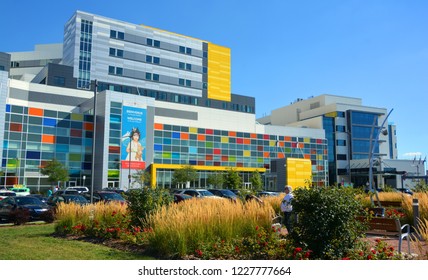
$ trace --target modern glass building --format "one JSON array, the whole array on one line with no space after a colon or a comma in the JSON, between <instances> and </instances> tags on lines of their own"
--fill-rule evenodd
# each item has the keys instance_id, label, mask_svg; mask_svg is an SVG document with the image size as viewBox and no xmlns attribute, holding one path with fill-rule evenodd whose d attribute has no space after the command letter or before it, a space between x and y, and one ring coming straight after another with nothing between
<instances>
[{"instance_id":1,"label":"modern glass building","mask_svg":"<svg viewBox=\"0 0 428 280\"><path fill-rule=\"evenodd\" d=\"M4 127L0 134L3 138L2 165L4 171L1 185L24 184L36 191L47 188L51 185L38 169L53 158L62 162L69 170L71 185L88 185L94 182L94 189L113 187L125 189L132 187L131 176L140 171L150 172L153 186L173 188L171 181L174 170L190 164L198 171L199 177L192 187L206 187L208 175L233 168L240 173L245 186L250 186L250 177L253 172L261 172L265 181L265 189L282 191L284 182L299 175L299 162L308 163L313 184L328 184L328 143L323 128L302 128L259 124L255 118L255 98L231 93L230 49L209 42L170 32L77 11L65 25L62 60L58 64L50 58L38 73L28 73L18 80L18 76L11 77L8 67L0 71L1 82L0 119L4 119ZM1 64L22 72L19 53L0 53ZM279 164L282 160L289 164Z\"/></svg>"}]
</instances>

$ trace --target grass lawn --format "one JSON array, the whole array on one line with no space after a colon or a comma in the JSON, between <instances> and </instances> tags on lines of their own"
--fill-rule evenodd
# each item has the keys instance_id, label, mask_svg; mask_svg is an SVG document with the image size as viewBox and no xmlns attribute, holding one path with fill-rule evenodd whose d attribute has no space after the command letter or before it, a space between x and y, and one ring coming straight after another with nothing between
<instances>
[{"instance_id":1,"label":"grass lawn","mask_svg":"<svg viewBox=\"0 0 428 280\"><path fill-rule=\"evenodd\" d=\"M81 241L71 240L53 237L54 229L54 224L33 224L35 225L11 226L0 226L0 260L138 260L153 259L153 258L139 254L117 250L101 245Z\"/></svg>"}]
</instances>

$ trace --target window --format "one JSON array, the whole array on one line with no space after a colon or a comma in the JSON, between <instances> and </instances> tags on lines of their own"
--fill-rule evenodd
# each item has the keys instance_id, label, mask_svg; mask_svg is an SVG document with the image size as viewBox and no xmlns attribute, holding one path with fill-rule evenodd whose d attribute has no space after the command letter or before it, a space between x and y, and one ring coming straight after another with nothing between
<instances>
[{"instance_id":1,"label":"window","mask_svg":"<svg viewBox=\"0 0 428 280\"><path fill-rule=\"evenodd\" d=\"M345 154L337 154L337 160L347 160L347 155Z\"/></svg>"},{"instance_id":2,"label":"window","mask_svg":"<svg viewBox=\"0 0 428 280\"><path fill-rule=\"evenodd\" d=\"M157 74L153 74L153 80L155 81L159 81L159 75Z\"/></svg>"},{"instance_id":3,"label":"window","mask_svg":"<svg viewBox=\"0 0 428 280\"><path fill-rule=\"evenodd\" d=\"M58 76L54 76L53 81L54 85L57 86L65 86L65 78L63 77Z\"/></svg>"},{"instance_id":4,"label":"window","mask_svg":"<svg viewBox=\"0 0 428 280\"><path fill-rule=\"evenodd\" d=\"M112 56L123 57L124 51L122 50L117 49L113 48L110 48L109 51L109 55Z\"/></svg>"},{"instance_id":5,"label":"window","mask_svg":"<svg viewBox=\"0 0 428 280\"><path fill-rule=\"evenodd\" d=\"M160 41L151 39L149 38L146 39L146 44L149 46L158 47L159 49L160 45Z\"/></svg>"},{"instance_id":6,"label":"window","mask_svg":"<svg viewBox=\"0 0 428 280\"><path fill-rule=\"evenodd\" d=\"M146 80L151 80L152 78L152 74L150 73L146 73L145 76Z\"/></svg>"},{"instance_id":7,"label":"window","mask_svg":"<svg viewBox=\"0 0 428 280\"><path fill-rule=\"evenodd\" d=\"M122 76L123 74L123 68L119 67L109 66L109 74L112 75L117 75Z\"/></svg>"},{"instance_id":8,"label":"window","mask_svg":"<svg viewBox=\"0 0 428 280\"><path fill-rule=\"evenodd\" d=\"M153 62L153 57L149 55L147 55L146 58L146 62L151 63Z\"/></svg>"},{"instance_id":9,"label":"window","mask_svg":"<svg viewBox=\"0 0 428 280\"><path fill-rule=\"evenodd\" d=\"M117 31L113 30L110 30L110 38L124 40L124 32Z\"/></svg>"},{"instance_id":10,"label":"window","mask_svg":"<svg viewBox=\"0 0 428 280\"><path fill-rule=\"evenodd\" d=\"M337 140L336 143L337 146L346 146L346 140Z\"/></svg>"},{"instance_id":11,"label":"window","mask_svg":"<svg viewBox=\"0 0 428 280\"><path fill-rule=\"evenodd\" d=\"M159 64L160 62L160 58L158 57L154 57L153 60L154 65L155 64Z\"/></svg>"},{"instance_id":12,"label":"window","mask_svg":"<svg viewBox=\"0 0 428 280\"><path fill-rule=\"evenodd\" d=\"M180 85L184 86L185 82L185 80L180 78L179 81L179 85Z\"/></svg>"},{"instance_id":13,"label":"window","mask_svg":"<svg viewBox=\"0 0 428 280\"><path fill-rule=\"evenodd\" d=\"M345 126L341 125L336 125L336 131L341 132L345 132Z\"/></svg>"}]
</instances>

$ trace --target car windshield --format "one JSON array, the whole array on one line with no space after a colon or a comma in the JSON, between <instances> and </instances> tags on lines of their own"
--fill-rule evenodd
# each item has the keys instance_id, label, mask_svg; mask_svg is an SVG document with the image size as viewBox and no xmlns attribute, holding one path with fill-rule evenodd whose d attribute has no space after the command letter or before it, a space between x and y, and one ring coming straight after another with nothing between
<instances>
[{"instance_id":1,"label":"car windshield","mask_svg":"<svg viewBox=\"0 0 428 280\"><path fill-rule=\"evenodd\" d=\"M236 194L229 190L221 190L222 194L226 196L235 197L236 195Z\"/></svg>"},{"instance_id":2,"label":"car windshield","mask_svg":"<svg viewBox=\"0 0 428 280\"><path fill-rule=\"evenodd\" d=\"M69 202L84 203L88 202L87 199L86 199L82 196L78 195L74 196L75 195L68 195L70 196L66 196L65 198L67 202Z\"/></svg>"},{"instance_id":3,"label":"car windshield","mask_svg":"<svg viewBox=\"0 0 428 280\"><path fill-rule=\"evenodd\" d=\"M14 192L0 192L0 196L16 196L16 193Z\"/></svg>"},{"instance_id":4,"label":"car windshield","mask_svg":"<svg viewBox=\"0 0 428 280\"><path fill-rule=\"evenodd\" d=\"M212 193L206 190L200 190L202 191L197 191L199 192L201 196L214 196Z\"/></svg>"},{"instance_id":5,"label":"car windshield","mask_svg":"<svg viewBox=\"0 0 428 280\"><path fill-rule=\"evenodd\" d=\"M23 205L30 204L41 205L43 204L38 198L25 196L23 197L18 197L14 200L16 201L18 205Z\"/></svg>"},{"instance_id":6,"label":"car windshield","mask_svg":"<svg viewBox=\"0 0 428 280\"><path fill-rule=\"evenodd\" d=\"M102 196L104 200L117 200L124 201L125 199L120 195L116 193L112 192L113 193L104 193L100 195Z\"/></svg>"}]
</instances>

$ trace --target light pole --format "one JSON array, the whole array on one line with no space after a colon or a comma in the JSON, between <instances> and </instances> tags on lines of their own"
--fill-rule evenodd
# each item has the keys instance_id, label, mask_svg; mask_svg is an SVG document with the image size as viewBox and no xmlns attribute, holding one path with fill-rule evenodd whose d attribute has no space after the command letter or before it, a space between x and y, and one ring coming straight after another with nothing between
<instances>
[{"instance_id":1,"label":"light pole","mask_svg":"<svg viewBox=\"0 0 428 280\"><path fill-rule=\"evenodd\" d=\"M93 196L95 180L95 154L96 148L95 144L96 140L96 128L97 130L96 123L96 109L97 103L96 99L97 95L97 89L98 85L97 80L95 80L94 85L94 102L93 107L94 105L93 114L93 134L92 153L92 161L91 180L90 200L91 203L93 203Z\"/></svg>"},{"instance_id":2,"label":"light pole","mask_svg":"<svg viewBox=\"0 0 428 280\"><path fill-rule=\"evenodd\" d=\"M388 132L384 127L386 121L393 110L392 108L385 118L378 130L376 134L375 138L373 139L375 124L376 122L374 121L370 137L370 141L369 162L369 191L370 191L374 190L373 185L373 169L372 171L373 165L373 160L375 147L377 146L380 134L381 132L384 136L388 134ZM377 190L375 190L376 197L378 202L378 206L381 207L381 205L379 199ZM372 194L370 197L372 205L374 205Z\"/></svg>"}]
</instances>

